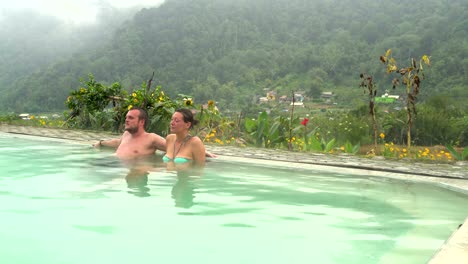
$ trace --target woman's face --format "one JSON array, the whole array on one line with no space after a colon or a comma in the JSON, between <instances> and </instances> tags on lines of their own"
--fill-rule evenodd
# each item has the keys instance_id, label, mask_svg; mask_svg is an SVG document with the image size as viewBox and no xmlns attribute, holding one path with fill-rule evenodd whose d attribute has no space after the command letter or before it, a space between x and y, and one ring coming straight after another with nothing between
<instances>
[{"instance_id":1,"label":"woman's face","mask_svg":"<svg viewBox=\"0 0 468 264\"><path fill-rule=\"evenodd\" d=\"M175 112L172 116L172 118L170 124L170 129L171 133L177 133L183 131L188 130L190 126L190 122L184 122L184 119L182 114L178 112Z\"/></svg>"}]
</instances>

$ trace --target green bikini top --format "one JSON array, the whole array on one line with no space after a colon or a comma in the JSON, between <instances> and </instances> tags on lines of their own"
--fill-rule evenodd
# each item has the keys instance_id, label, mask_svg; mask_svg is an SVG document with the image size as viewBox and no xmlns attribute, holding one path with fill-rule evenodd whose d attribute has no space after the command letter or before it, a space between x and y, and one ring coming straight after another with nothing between
<instances>
[{"instance_id":1,"label":"green bikini top","mask_svg":"<svg viewBox=\"0 0 468 264\"><path fill-rule=\"evenodd\" d=\"M176 157L172 159L170 158L166 155L164 155L162 159L163 159L163 162L185 163L190 162L191 160L186 158L178 157ZM185 144L185 143L189 141L192 137L191 135L187 135L181 144L178 150L176 152L176 142L174 139L174 149L175 153L174 156L178 156L177 155L181 149Z\"/></svg>"},{"instance_id":2,"label":"green bikini top","mask_svg":"<svg viewBox=\"0 0 468 264\"><path fill-rule=\"evenodd\" d=\"M164 163L165 162L168 163L166 162L182 163L186 163L191 161L191 160L186 158L180 157L176 157L173 159L170 158L166 155L164 155L162 159Z\"/></svg>"}]
</instances>

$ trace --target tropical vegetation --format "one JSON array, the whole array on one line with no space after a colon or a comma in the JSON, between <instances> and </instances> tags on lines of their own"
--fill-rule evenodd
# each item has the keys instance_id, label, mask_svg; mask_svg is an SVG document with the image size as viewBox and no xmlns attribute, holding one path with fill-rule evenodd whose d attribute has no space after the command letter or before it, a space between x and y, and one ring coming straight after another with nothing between
<instances>
[{"instance_id":1,"label":"tropical vegetation","mask_svg":"<svg viewBox=\"0 0 468 264\"><path fill-rule=\"evenodd\" d=\"M468 18L466 1L416 0L411 2L412 9L405 3L369 0L356 1L346 0L201 0L197 1L167 0L161 7L115 14L113 23L99 24L83 32L69 47L70 53L60 45L64 40L56 36L49 38L29 38L32 43L39 39L37 47L27 42L28 52L9 37L21 18L17 17L2 19L0 30L0 48L7 51L0 61L0 109L3 122L27 122L42 126L60 126L72 128L121 131L126 111L135 106L147 108L151 117L148 129L162 135L166 135L171 113L180 106L194 109L201 122L196 132L208 143L334 153L360 153L364 148L367 155L380 154L388 158L424 158L465 159L468 142L467 92L468 46L467 40ZM53 33L61 32L56 22L32 15L34 22L30 36L37 36L37 30L46 28ZM61 119L40 118L44 112L64 112ZM34 118L24 121L17 120L18 113L33 112ZM427 151L426 146L444 145L444 153ZM28 35L28 26L19 31L25 39ZM49 47L58 52L55 56L49 50L38 47Z\"/></svg>"}]
</instances>

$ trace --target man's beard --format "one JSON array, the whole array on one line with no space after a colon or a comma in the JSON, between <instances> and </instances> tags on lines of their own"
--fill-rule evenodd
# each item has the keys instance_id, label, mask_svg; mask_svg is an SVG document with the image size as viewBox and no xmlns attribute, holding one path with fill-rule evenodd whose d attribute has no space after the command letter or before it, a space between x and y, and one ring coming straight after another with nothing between
<instances>
[{"instance_id":1,"label":"man's beard","mask_svg":"<svg viewBox=\"0 0 468 264\"><path fill-rule=\"evenodd\" d=\"M134 134L138 132L138 127L131 127L124 129L130 133L130 134Z\"/></svg>"}]
</instances>

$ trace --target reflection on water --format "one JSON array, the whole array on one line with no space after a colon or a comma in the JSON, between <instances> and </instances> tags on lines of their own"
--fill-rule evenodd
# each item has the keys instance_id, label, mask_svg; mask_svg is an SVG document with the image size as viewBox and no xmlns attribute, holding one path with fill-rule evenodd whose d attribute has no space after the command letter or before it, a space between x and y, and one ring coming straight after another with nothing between
<instances>
[{"instance_id":1,"label":"reflection on water","mask_svg":"<svg viewBox=\"0 0 468 264\"><path fill-rule=\"evenodd\" d=\"M171 191L172 197L174 199L176 207L187 208L191 208L194 204L195 192L195 188L193 183L194 179L191 178L187 173L183 173L179 172L177 175L177 180Z\"/></svg>"},{"instance_id":2,"label":"reflection on water","mask_svg":"<svg viewBox=\"0 0 468 264\"><path fill-rule=\"evenodd\" d=\"M134 169L130 169L129 173L125 176L125 179L127 183L127 186L130 190L127 192L129 193L139 197L146 197L150 196L150 188L147 187L148 183L148 176L149 172L142 170L144 171Z\"/></svg>"},{"instance_id":3,"label":"reflection on water","mask_svg":"<svg viewBox=\"0 0 468 264\"><path fill-rule=\"evenodd\" d=\"M161 156L157 155L152 155L137 159L127 160L121 160L121 162L124 166L128 168L128 172L125 176L126 183L129 190L127 192L134 195L138 197L147 197L151 196L150 192L150 188L148 186L148 176L150 175L150 171L160 170L164 164L161 159Z\"/></svg>"}]
</instances>

